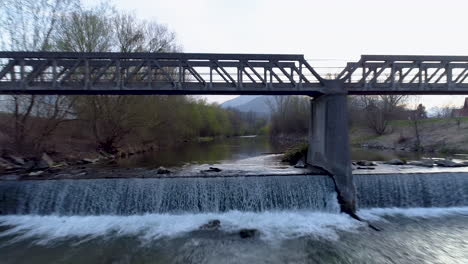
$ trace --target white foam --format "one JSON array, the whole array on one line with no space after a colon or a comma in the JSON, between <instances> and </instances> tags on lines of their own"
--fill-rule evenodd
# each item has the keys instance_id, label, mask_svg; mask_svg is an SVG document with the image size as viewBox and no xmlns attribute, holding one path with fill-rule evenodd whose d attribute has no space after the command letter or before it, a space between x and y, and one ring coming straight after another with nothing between
<instances>
[{"instance_id":1,"label":"white foam","mask_svg":"<svg viewBox=\"0 0 468 264\"><path fill-rule=\"evenodd\" d=\"M238 231L243 228L256 229L260 231L260 239L268 241L275 241L300 237L318 237L333 240L339 239L338 231L353 232L366 225L351 218L347 215L343 214L326 213L310 211L295 211L261 212L260 213L232 211L224 213L185 214L176 215L166 214L155 214L124 216L62 216L12 215L0 216L0 225L12 227L0 233L0 237L9 237L11 242L26 239L31 239L39 244L45 244L69 238L77 238L83 241L99 237L105 238L123 236L137 236L143 241L154 240L167 237L169 238L183 235L200 229L199 227L211 220L216 219L221 221L221 231L229 233ZM468 216L468 207L456 207L454 208L381 208L360 210L358 214L366 220L375 221L385 220L383 216L395 216L431 218L462 214Z\"/></svg>"},{"instance_id":2,"label":"white foam","mask_svg":"<svg viewBox=\"0 0 468 264\"><path fill-rule=\"evenodd\" d=\"M0 216L0 225L13 227L0 234L0 237L15 235L15 240L28 239L34 239L36 243L43 244L59 240L75 237L82 239L88 239L98 237L135 235L144 240L152 240L164 237L173 237L182 235L199 229L201 225L205 224L210 220L217 219L221 221L221 231L228 232L237 232L243 228L256 229L260 231L260 238L266 240L275 240L306 236L312 236L330 239L338 239L337 231L355 229L363 224L344 214L338 214L314 212L264 212L260 213L232 211L227 213L187 214L176 215L162 214L156 214L125 216L52 216L16 215Z\"/></svg>"}]
</instances>

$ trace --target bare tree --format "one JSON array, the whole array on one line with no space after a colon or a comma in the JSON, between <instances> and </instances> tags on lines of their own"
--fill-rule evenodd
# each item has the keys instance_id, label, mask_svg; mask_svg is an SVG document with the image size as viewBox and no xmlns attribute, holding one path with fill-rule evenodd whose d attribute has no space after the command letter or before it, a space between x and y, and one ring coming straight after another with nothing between
<instances>
[{"instance_id":1,"label":"bare tree","mask_svg":"<svg viewBox=\"0 0 468 264\"><path fill-rule=\"evenodd\" d=\"M51 49L51 42L52 36L56 33L60 16L79 4L78 0L4 0L0 2L0 34L2 37L1 48L5 50L22 51L42 51ZM27 138L27 132L32 126L31 122L32 116L37 107L46 107L40 103L44 100L45 96L23 95L6 96L7 104L13 119L13 130L12 135L14 145L18 151L23 151L27 143L31 143L33 140ZM60 97L54 97L59 103Z\"/></svg>"},{"instance_id":2,"label":"bare tree","mask_svg":"<svg viewBox=\"0 0 468 264\"><path fill-rule=\"evenodd\" d=\"M113 33L111 20L107 14L109 7L104 5L102 5L92 9L86 9L80 8L70 14L63 15L60 20L60 29L54 37L55 47L56 50L64 51L83 52L103 52L112 50L113 42Z\"/></svg>"},{"instance_id":3,"label":"bare tree","mask_svg":"<svg viewBox=\"0 0 468 264\"><path fill-rule=\"evenodd\" d=\"M377 135L382 135L388 132L389 128L389 121L395 119L399 116L400 110L407 99L407 96L399 95L381 95L377 96L363 96L359 97L365 113L366 120L368 127L372 129Z\"/></svg>"}]
</instances>

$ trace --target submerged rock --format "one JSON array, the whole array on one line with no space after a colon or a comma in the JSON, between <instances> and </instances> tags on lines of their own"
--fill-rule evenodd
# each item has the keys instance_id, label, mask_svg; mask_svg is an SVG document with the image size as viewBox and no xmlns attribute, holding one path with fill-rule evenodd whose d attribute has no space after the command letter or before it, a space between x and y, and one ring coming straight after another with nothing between
<instances>
[{"instance_id":1,"label":"submerged rock","mask_svg":"<svg viewBox=\"0 0 468 264\"><path fill-rule=\"evenodd\" d=\"M214 219L216 220L210 220L208 223L201 226L200 229L207 230L216 230L220 228L221 224L220 220Z\"/></svg>"},{"instance_id":2,"label":"submerged rock","mask_svg":"<svg viewBox=\"0 0 468 264\"><path fill-rule=\"evenodd\" d=\"M246 238L250 238L254 237L258 234L258 230L254 229L241 229L239 232L240 237L244 239Z\"/></svg>"},{"instance_id":3,"label":"submerged rock","mask_svg":"<svg viewBox=\"0 0 468 264\"><path fill-rule=\"evenodd\" d=\"M392 160L385 162L385 164L394 165L405 165L406 163L406 162L399 159L392 159Z\"/></svg>"}]
</instances>

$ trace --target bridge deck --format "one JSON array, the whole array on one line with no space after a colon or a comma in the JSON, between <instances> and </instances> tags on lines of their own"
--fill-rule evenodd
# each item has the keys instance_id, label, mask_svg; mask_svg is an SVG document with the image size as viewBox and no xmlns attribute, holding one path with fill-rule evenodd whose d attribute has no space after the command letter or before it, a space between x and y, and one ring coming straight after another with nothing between
<instances>
[{"instance_id":1,"label":"bridge deck","mask_svg":"<svg viewBox=\"0 0 468 264\"><path fill-rule=\"evenodd\" d=\"M52 94L300 94L311 95L328 93L325 78L320 76L302 55L242 54L148 53L85 53L63 52L0 52L0 94L19 93L31 94L35 93ZM348 63L340 74L327 76L328 79L341 80L350 94L468 94L468 56L410 56L364 55L358 62Z\"/></svg>"}]
</instances>

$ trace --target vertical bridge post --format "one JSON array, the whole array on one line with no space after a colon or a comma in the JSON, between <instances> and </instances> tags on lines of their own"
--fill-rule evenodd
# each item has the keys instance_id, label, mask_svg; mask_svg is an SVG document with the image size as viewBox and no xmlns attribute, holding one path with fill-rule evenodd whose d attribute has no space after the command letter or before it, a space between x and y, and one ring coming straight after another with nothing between
<instances>
[{"instance_id":1,"label":"vertical bridge post","mask_svg":"<svg viewBox=\"0 0 468 264\"><path fill-rule=\"evenodd\" d=\"M352 174L348 128L347 92L342 80L323 80L325 94L316 97L311 100L311 121L309 131L309 146L307 163L314 166L319 167L327 171L333 178L342 212L354 214L356 210L356 192Z\"/></svg>"}]
</instances>

